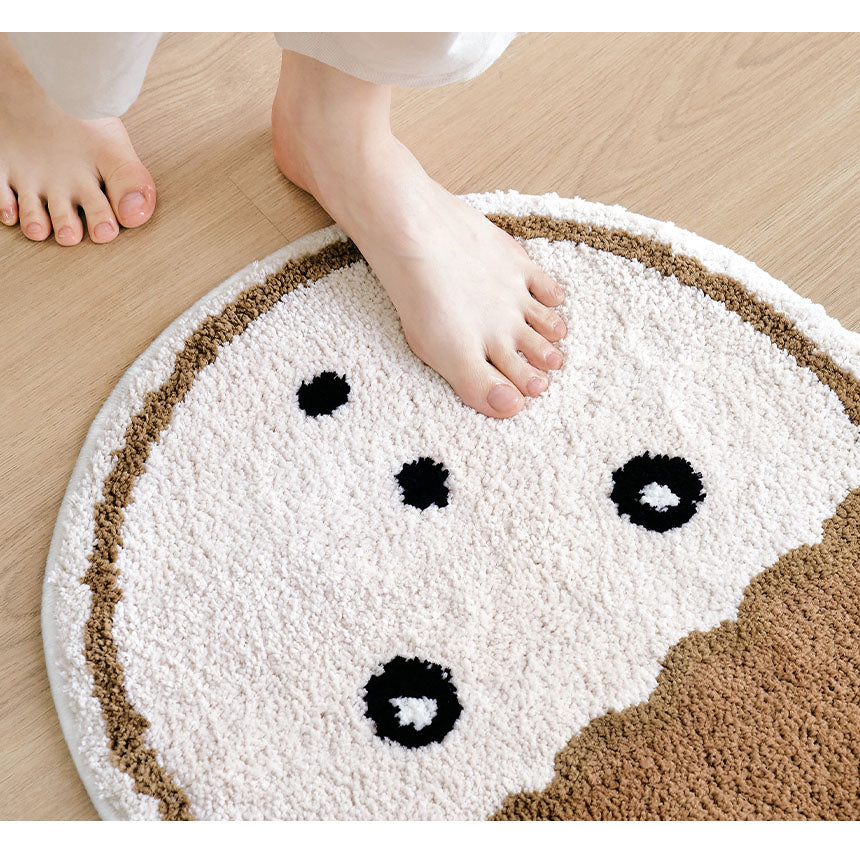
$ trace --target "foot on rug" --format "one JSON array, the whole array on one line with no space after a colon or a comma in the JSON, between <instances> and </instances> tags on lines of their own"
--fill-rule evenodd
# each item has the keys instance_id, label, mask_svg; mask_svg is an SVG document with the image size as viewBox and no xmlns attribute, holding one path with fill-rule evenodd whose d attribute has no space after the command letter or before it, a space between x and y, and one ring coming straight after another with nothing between
<instances>
[{"instance_id":1,"label":"foot on rug","mask_svg":"<svg viewBox=\"0 0 860 860\"><path fill-rule=\"evenodd\" d=\"M355 242L383 284L399 314L406 338L413 352L448 381L465 404L493 418L511 417L522 409L525 397L536 397L548 388L548 371L560 368L564 357L554 343L566 335L566 324L555 308L565 300L562 287L531 260L515 240L430 178L409 150L392 135L389 125L390 90L361 81L312 59L285 51L281 77L272 112L274 155L279 168L292 181L313 195Z\"/></svg>"}]
</instances>

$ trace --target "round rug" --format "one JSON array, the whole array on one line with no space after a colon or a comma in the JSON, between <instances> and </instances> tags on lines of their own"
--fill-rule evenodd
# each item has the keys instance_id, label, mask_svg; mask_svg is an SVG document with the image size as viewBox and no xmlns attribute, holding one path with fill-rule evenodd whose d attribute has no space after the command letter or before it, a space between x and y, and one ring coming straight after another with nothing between
<instances>
[{"instance_id":1,"label":"round rug","mask_svg":"<svg viewBox=\"0 0 860 860\"><path fill-rule=\"evenodd\" d=\"M490 419L462 405L445 381L410 352L391 303L353 244L334 226L307 236L226 280L170 326L124 375L89 432L61 508L47 564L42 610L46 660L62 728L84 783L102 817L147 819L598 818L857 818L860 810L860 337L740 256L672 225L578 199L511 193L468 194L465 199L522 242L530 256L567 289L565 363L545 392L511 420Z\"/></svg>"}]
</instances>

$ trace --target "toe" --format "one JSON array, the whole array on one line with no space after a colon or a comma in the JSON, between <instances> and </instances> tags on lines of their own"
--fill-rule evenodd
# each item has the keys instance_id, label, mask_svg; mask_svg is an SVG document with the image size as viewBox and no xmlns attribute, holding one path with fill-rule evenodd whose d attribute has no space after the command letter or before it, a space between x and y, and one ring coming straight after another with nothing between
<instances>
[{"instance_id":1,"label":"toe","mask_svg":"<svg viewBox=\"0 0 860 860\"><path fill-rule=\"evenodd\" d=\"M524 403L524 398L508 377L499 371L482 356L479 360L461 365L444 374L456 393L466 405L485 415L495 418L508 418L519 412Z\"/></svg>"},{"instance_id":2,"label":"toe","mask_svg":"<svg viewBox=\"0 0 860 860\"><path fill-rule=\"evenodd\" d=\"M55 199L49 196L48 206L55 238L58 244L66 246L79 244L83 236L83 225L75 207L67 195Z\"/></svg>"},{"instance_id":3,"label":"toe","mask_svg":"<svg viewBox=\"0 0 860 860\"><path fill-rule=\"evenodd\" d=\"M88 234L94 243L105 243L114 239L118 233L118 228L115 216L107 199L99 190L81 197L80 201L85 213Z\"/></svg>"},{"instance_id":4,"label":"toe","mask_svg":"<svg viewBox=\"0 0 860 860\"><path fill-rule=\"evenodd\" d=\"M20 222L22 231L27 238L36 241L41 241L47 238L51 232L51 226L45 206L39 196L32 194L24 194L19 197L18 205Z\"/></svg>"},{"instance_id":5,"label":"toe","mask_svg":"<svg viewBox=\"0 0 860 860\"><path fill-rule=\"evenodd\" d=\"M17 199L11 187L3 180L0 184L0 222L8 226L12 226L17 223L18 217L18 212Z\"/></svg>"},{"instance_id":6,"label":"toe","mask_svg":"<svg viewBox=\"0 0 860 860\"><path fill-rule=\"evenodd\" d=\"M126 227L137 227L148 221L154 210L156 199L155 185L150 174L138 159L109 163L100 167L108 199L119 223Z\"/></svg>"},{"instance_id":7,"label":"toe","mask_svg":"<svg viewBox=\"0 0 860 860\"><path fill-rule=\"evenodd\" d=\"M524 325L518 333L516 340L516 348L523 353L528 363L541 370L559 369L563 362L563 354L544 337L532 328Z\"/></svg>"},{"instance_id":8,"label":"toe","mask_svg":"<svg viewBox=\"0 0 860 860\"><path fill-rule=\"evenodd\" d=\"M567 333L567 327L560 314L536 301L531 301L528 305L525 312L525 319L533 329L549 341L556 341L564 337Z\"/></svg>"},{"instance_id":9,"label":"toe","mask_svg":"<svg viewBox=\"0 0 860 860\"><path fill-rule=\"evenodd\" d=\"M554 307L564 302L565 292L558 283L542 270L537 269L528 277L528 283L529 289L533 296L542 304L549 307Z\"/></svg>"},{"instance_id":10,"label":"toe","mask_svg":"<svg viewBox=\"0 0 860 860\"><path fill-rule=\"evenodd\" d=\"M488 349L488 354L494 366L516 386L523 395L535 397L547 389L548 381L546 375L520 356L513 344L505 346L499 345Z\"/></svg>"}]
</instances>

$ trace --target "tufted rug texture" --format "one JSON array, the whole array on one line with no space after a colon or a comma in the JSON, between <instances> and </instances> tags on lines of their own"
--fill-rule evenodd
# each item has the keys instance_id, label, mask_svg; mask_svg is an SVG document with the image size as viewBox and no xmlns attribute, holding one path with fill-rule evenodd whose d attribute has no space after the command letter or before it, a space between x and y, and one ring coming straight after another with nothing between
<instances>
[{"instance_id":1,"label":"tufted rug texture","mask_svg":"<svg viewBox=\"0 0 860 860\"><path fill-rule=\"evenodd\" d=\"M72 756L98 811L106 819L850 819L860 813L860 337L743 257L673 225L586 201L510 191L464 197L514 237L566 290L565 366L552 374L549 389L510 421L487 418L462 405L448 384L409 351L393 306L356 248L336 226L313 233L229 278L173 323L123 376L89 432L59 513L44 584L43 631L52 692Z\"/></svg>"}]
</instances>

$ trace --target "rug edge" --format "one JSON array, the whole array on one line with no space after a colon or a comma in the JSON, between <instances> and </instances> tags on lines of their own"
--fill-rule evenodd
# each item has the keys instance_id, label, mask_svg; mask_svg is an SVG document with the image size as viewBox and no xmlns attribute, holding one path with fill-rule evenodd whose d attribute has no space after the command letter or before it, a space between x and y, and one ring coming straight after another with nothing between
<instances>
[{"instance_id":1,"label":"rug edge","mask_svg":"<svg viewBox=\"0 0 860 860\"><path fill-rule=\"evenodd\" d=\"M68 697L62 693L62 673L77 670L69 656L56 640L57 625L52 623L57 609L58 587L52 580L51 571L58 570L58 555L74 520L71 502L83 483L94 452L104 435L105 428L117 410L133 415L136 408L122 409L122 401L131 396L134 383L141 371L158 351L171 343L190 320L194 329L209 313L209 306L216 298L222 307L251 283L262 281L267 275L278 271L286 261L313 253L328 245L348 238L335 223L307 234L264 257L250 263L209 290L164 329L123 373L100 408L89 427L67 483L58 511L44 567L40 622L44 658L51 696L65 742L79 776L101 820L127 820L127 816L120 812L99 789L98 773L88 765L82 752L83 735L76 723ZM109 751L105 743L104 755L109 764Z\"/></svg>"}]
</instances>

